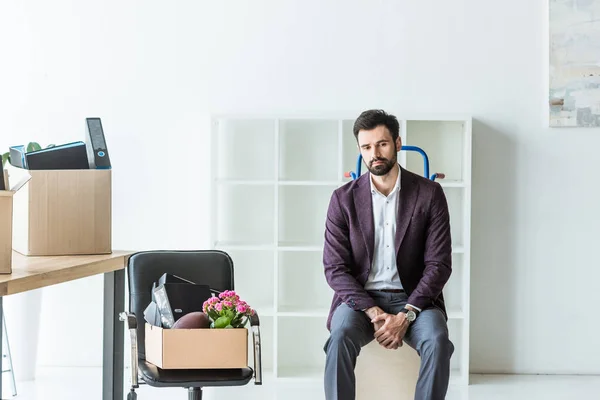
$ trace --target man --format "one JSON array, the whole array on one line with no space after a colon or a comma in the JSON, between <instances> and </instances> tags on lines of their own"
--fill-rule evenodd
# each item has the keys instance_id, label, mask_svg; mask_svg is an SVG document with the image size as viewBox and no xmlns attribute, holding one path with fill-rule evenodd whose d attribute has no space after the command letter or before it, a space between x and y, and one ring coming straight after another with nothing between
<instances>
[{"instance_id":1,"label":"man","mask_svg":"<svg viewBox=\"0 0 600 400\"><path fill-rule=\"evenodd\" d=\"M351 400L355 398L355 363L362 347L374 339L386 349L396 349L406 343L417 351L421 358L421 363L415 398L419 400L440 400L445 398L449 381L450 359L455 349L448 336L447 317L442 291L451 274L451 240L448 205L440 184L403 169L397 162L397 153L402 147L397 118L380 110L370 110L362 113L354 123L354 134L368 172L334 191L327 212L323 261L326 279L334 293L327 324L330 336L324 347L326 353L325 390L327 400ZM386 398L394 399L391 392Z\"/></svg>"}]
</instances>

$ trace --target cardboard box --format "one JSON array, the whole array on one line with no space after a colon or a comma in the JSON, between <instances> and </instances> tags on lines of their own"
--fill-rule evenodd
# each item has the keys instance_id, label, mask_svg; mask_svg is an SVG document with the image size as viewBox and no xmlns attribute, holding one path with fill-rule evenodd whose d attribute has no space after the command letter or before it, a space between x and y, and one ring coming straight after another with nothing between
<instances>
[{"instance_id":1,"label":"cardboard box","mask_svg":"<svg viewBox=\"0 0 600 400\"><path fill-rule=\"evenodd\" d=\"M58 255L101 254L111 253L111 221L112 217L111 206L111 170L27 170L17 169L17 171L26 171L31 177L28 183L13 196L13 249L22 254L30 256Z\"/></svg>"},{"instance_id":2,"label":"cardboard box","mask_svg":"<svg viewBox=\"0 0 600 400\"><path fill-rule=\"evenodd\" d=\"M4 180L4 187L8 188L8 190L0 190L0 274L12 274L12 245L13 223L13 198L16 192L23 187L29 178L30 177L24 177L22 181L17 183L11 187L9 183L7 170L3 170L0 178Z\"/></svg>"},{"instance_id":3,"label":"cardboard box","mask_svg":"<svg viewBox=\"0 0 600 400\"><path fill-rule=\"evenodd\" d=\"M215 369L246 368L248 364L248 332L247 328L225 329L164 329L145 323L145 346L146 360L162 369Z\"/></svg>"}]
</instances>

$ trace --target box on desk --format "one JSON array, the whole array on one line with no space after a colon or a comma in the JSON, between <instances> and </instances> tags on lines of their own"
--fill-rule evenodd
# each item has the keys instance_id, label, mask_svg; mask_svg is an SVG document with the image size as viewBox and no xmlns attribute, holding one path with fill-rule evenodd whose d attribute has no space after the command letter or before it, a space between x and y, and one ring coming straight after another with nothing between
<instances>
[{"instance_id":1,"label":"box on desk","mask_svg":"<svg viewBox=\"0 0 600 400\"><path fill-rule=\"evenodd\" d=\"M23 180L10 187L8 179L8 172L4 169L0 175L0 179L2 179L2 184L0 192L0 274L12 274L12 246L13 224L13 198L16 192L28 181L29 177L24 177Z\"/></svg>"},{"instance_id":2,"label":"box on desk","mask_svg":"<svg viewBox=\"0 0 600 400\"><path fill-rule=\"evenodd\" d=\"M111 197L111 170L89 169L79 170L26 170L31 178L13 197L13 249L22 254L30 256L55 255L104 254L111 253Z\"/></svg>"},{"instance_id":3,"label":"box on desk","mask_svg":"<svg viewBox=\"0 0 600 400\"><path fill-rule=\"evenodd\" d=\"M248 332L247 328L221 329L166 329L145 323L145 346L146 360L162 369L225 369L246 368L248 364Z\"/></svg>"}]
</instances>

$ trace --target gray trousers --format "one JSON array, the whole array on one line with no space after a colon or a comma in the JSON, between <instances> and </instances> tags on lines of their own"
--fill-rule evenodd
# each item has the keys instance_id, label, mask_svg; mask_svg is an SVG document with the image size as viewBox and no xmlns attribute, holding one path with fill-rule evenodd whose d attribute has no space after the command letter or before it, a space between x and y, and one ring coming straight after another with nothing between
<instances>
[{"instance_id":1,"label":"gray trousers","mask_svg":"<svg viewBox=\"0 0 600 400\"><path fill-rule=\"evenodd\" d=\"M356 386L354 368L362 347L374 340L374 326L364 312L354 310L342 303L335 311L331 323L331 334L325 344L326 361L324 381L326 400L355 400ZM421 359L418 381L416 385L415 400L444 400L448 389L450 370L450 359L454 351L454 346L449 339L447 324L442 312L437 308L423 310L409 327L403 341L417 351ZM387 313L397 314L407 302L407 295L403 293L391 293L371 291L369 292L379 307ZM395 396L391 393L385 399L393 400Z\"/></svg>"}]
</instances>

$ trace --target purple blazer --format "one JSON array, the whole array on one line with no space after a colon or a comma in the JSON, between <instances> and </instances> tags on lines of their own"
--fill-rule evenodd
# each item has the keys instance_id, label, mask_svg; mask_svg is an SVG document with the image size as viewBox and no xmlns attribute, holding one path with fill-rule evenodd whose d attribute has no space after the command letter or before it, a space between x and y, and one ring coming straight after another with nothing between
<instances>
[{"instance_id":1,"label":"purple blazer","mask_svg":"<svg viewBox=\"0 0 600 400\"><path fill-rule=\"evenodd\" d=\"M447 316L442 290L451 275L452 251L449 212L446 197L440 184L401 168L401 186L399 197L395 243L398 273L407 295L409 303L423 310L432 307L438 307ZM363 310L376 304L364 288L373 261L374 245L374 226L369 172L335 190L331 197L326 220L323 260L326 280L334 292L327 323L329 330L333 312L342 302L355 310Z\"/></svg>"}]
</instances>

